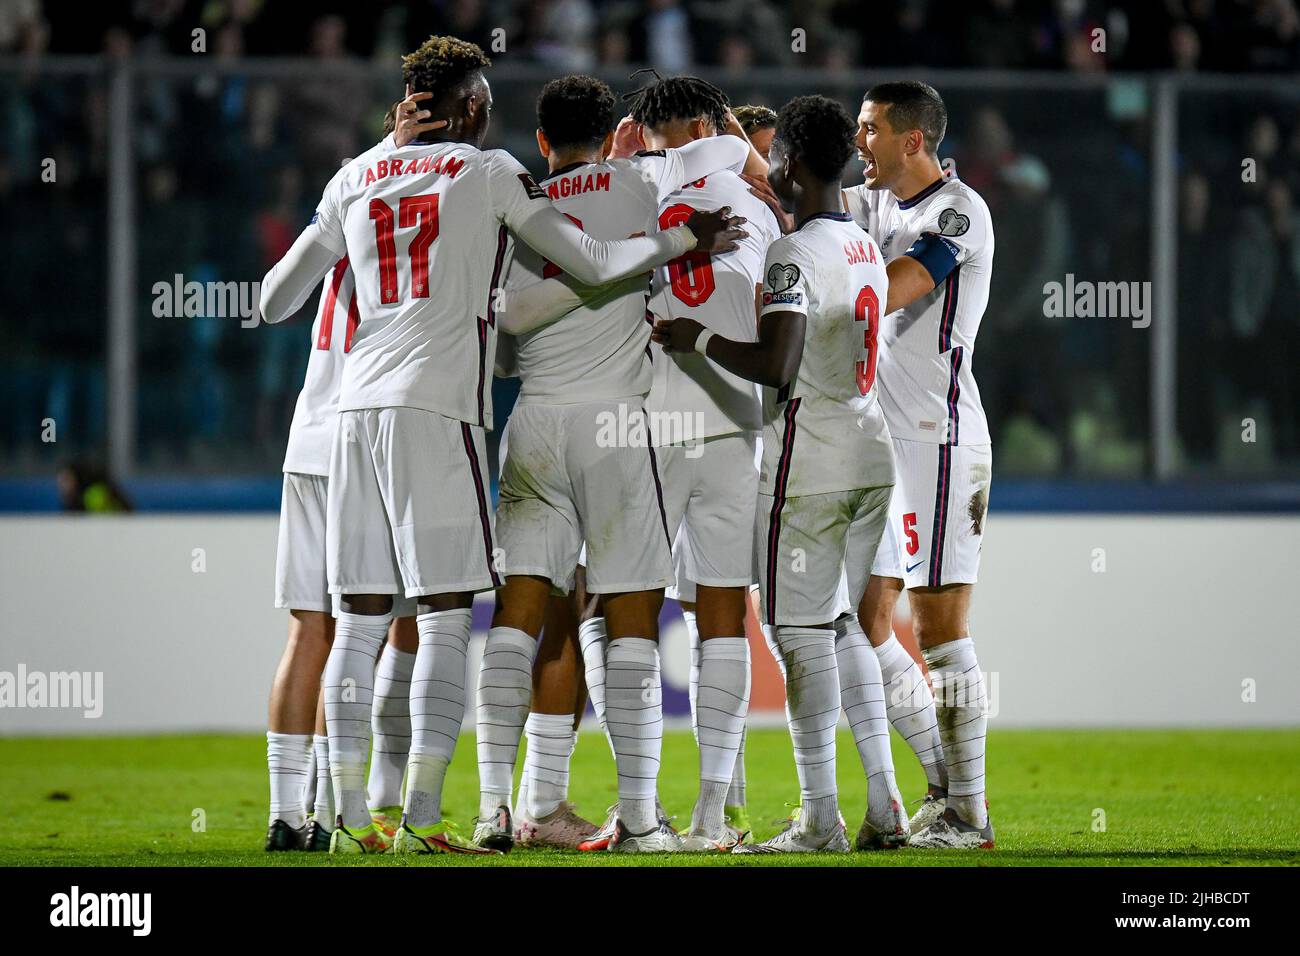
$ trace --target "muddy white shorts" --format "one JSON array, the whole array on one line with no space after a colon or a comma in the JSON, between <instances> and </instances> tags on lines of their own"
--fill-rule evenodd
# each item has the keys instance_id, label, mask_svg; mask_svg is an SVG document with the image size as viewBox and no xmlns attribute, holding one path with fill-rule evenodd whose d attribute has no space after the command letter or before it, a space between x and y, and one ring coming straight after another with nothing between
<instances>
[{"instance_id":1,"label":"muddy white shorts","mask_svg":"<svg viewBox=\"0 0 1300 956\"><path fill-rule=\"evenodd\" d=\"M618 429L621 401L559 405L527 404L516 405L509 422L508 447L501 467L497 520L501 572L506 575L534 575L547 578L562 592L572 590L574 570L580 559L585 565L587 590L596 594L660 589L672 582L671 552L655 450Z\"/></svg>"},{"instance_id":2,"label":"muddy white shorts","mask_svg":"<svg viewBox=\"0 0 1300 956\"><path fill-rule=\"evenodd\" d=\"M887 525L876 554L871 574L902 579L907 588L963 583L974 584L977 580L991 479L991 445L949 445L893 439L896 482Z\"/></svg>"},{"instance_id":3,"label":"muddy white shorts","mask_svg":"<svg viewBox=\"0 0 1300 956\"><path fill-rule=\"evenodd\" d=\"M762 624L804 626L830 623L847 610L855 610L865 589L872 555L876 553L888 513L892 488L887 486L784 498L760 494L754 521L754 553L760 585L760 615Z\"/></svg>"}]
</instances>

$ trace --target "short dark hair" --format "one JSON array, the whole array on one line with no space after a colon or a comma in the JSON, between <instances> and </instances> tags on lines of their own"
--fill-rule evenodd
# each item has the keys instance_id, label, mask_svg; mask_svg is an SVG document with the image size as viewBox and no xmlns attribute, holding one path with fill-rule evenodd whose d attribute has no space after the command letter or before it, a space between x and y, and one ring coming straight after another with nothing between
<instances>
[{"instance_id":1,"label":"short dark hair","mask_svg":"<svg viewBox=\"0 0 1300 956\"><path fill-rule=\"evenodd\" d=\"M653 128L675 120L691 120L702 117L711 122L717 132L722 132L726 127L726 115L729 109L729 99L721 90L700 78L689 76L661 78L654 72L655 82L624 97L630 102L630 114L635 121Z\"/></svg>"},{"instance_id":2,"label":"short dark hair","mask_svg":"<svg viewBox=\"0 0 1300 956\"><path fill-rule=\"evenodd\" d=\"M587 75L570 75L547 82L537 100L537 115L538 125L553 147L586 146L600 145L617 124L616 97L610 87L602 81Z\"/></svg>"},{"instance_id":3,"label":"short dark hair","mask_svg":"<svg viewBox=\"0 0 1300 956\"><path fill-rule=\"evenodd\" d=\"M757 105L744 105L735 107L732 112L748 136L760 130L776 127L777 113L767 106Z\"/></svg>"},{"instance_id":4,"label":"short dark hair","mask_svg":"<svg viewBox=\"0 0 1300 956\"><path fill-rule=\"evenodd\" d=\"M887 106L887 117L891 127L896 131L919 129L923 134L928 152L934 156L946 133L947 121L946 107L940 95L932 86L920 81L895 81L876 85L869 89L863 100Z\"/></svg>"},{"instance_id":5,"label":"short dark hair","mask_svg":"<svg viewBox=\"0 0 1300 956\"><path fill-rule=\"evenodd\" d=\"M403 79L416 92L433 92L432 103L436 104L448 93L469 77L491 65L491 61L476 44L449 36L432 36L415 51L403 57Z\"/></svg>"},{"instance_id":6,"label":"short dark hair","mask_svg":"<svg viewBox=\"0 0 1300 956\"><path fill-rule=\"evenodd\" d=\"M793 98L781 110L777 117L774 140L788 156L806 165L817 178L825 182L838 182L845 167L855 150L856 123L840 103L820 95L811 95Z\"/></svg>"}]
</instances>

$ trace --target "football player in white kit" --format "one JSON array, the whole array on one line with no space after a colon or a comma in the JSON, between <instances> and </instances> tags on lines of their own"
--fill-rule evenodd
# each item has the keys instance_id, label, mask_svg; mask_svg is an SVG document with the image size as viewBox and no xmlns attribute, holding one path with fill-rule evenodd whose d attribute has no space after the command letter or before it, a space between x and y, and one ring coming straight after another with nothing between
<instances>
[{"instance_id":1,"label":"football player in white kit","mask_svg":"<svg viewBox=\"0 0 1300 956\"><path fill-rule=\"evenodd\" d=\"M574 847L597 827L574 815L564 800L573 734L573 694L566 689L539 693L530 708L533 663L552 590L571 591L580 550L586 538L586 590L602 597L608 635L605 716L618 770L619 814L608 850L627 852L677 850L677 836L654 812L662 730L657 641L663 588L672 581L671 555L655 451L648 440L643 408L651 377L646 276L640 275L587 293L589 300L551 325L523 322L509 309L499 314L500 328L514 336L514 362L523 386L509 426L509 446L501 474L497 528L505 584L484 651L478 686L477 735L481 791L475 843L508 851L514 832L509 804L520 733L528 730L528 807L517 807L522 841ZM741 169L749 153L746 141L733 137L603 162L615 130L615 97L606 84L588 76L569 76L547 83L538 100L538 145L551 171L538 185L563 213L594 238L613 239L656 232L658 204L684 184L727 168ZM509 292L560 276L561 269L531 250L520 250L506 287Z\"/></svg>"},{"instance_id":2,"label":"football player in white kit","mask_svg":"<svg viewBox=\"0 0 1300 956\"><path fill-rule=\"evenodd\" d=\"M693 728L700 752L700 788L683 848L690 851L728 851L750 833L744 788L743 743L750 688L749 646L744 627L747 592L753 578L752 525L757 493L755 441L762 424L761 400L753 384L694 353L671 354L657 362L647 408L659 424L656 442L662 467L669 532L674 536L675 587L670 594L681 602L692 650L689 686ZM732 340L750 342L757 338L756 306L767 248L780 234L779 224L767 206L753 194L738 170L725 170L690 182L662 202L658 224L666 229L698 210L726 205L747 218L749 237L733 252L717 257L694 251L656 270L650 309L656 319L687 317ZM713 85L692 76L661 79L637 92L631 111L649 149L657 150L715 138L737 122L729 112L727 97ZM754 175L766 174L766 164L755 152Z\"/></svg>"},{"instance_id":3,"label":"football player in white kit","mask_svg":"<svg viewBox=\"0 0 1300 956\"><path fill-rule=\"evenodd\" d=\"M268 764L271 788L271 816L265 849L327 851L335 816L324 716L319 704L321 677L334 635L334 601L329 593L325 570L325 516L330 448L333 440L342 367L358 317L352 274L345 256L326 275L312 330L312 348L303 385L296 403L286 451L275 582L275 606L290 610L288 640L274 678L268 709ZM383 728L377 735L370 781L372 804L381 814L400 799L397 795L406 758L405 746L389 754L387 739L401 741L409 735L409 716L402 727L406 693L403 685L400 700L377 696L375 724ZM402 675L415 651L414 600L399 597L377 680L384 685L404 684ZM283 321L293 313L262 315L268 323ZM377 155L394 144L387 139L365 155Z\"/></svg>"},{"instance_id":4,"label":"football player in white kit","mask_svg":"<svg viewBox=\"0 0 1300 956\"><path fill-rule=\"evenodd\" d=\"M853 121L839 104L822 96L796 97L781 110L770 155L769 181L775 193L796 212L797 229L772 243L767 255L758 342L730 340L687 318L658 322L653 338L675 354L694 351L739 376L764 385L764 454L754 526L754 558L758 567L763 621L772 627L787 668L787 711L801 788L801 813L783 832L761 844L737 846L733 852L848 852L849 844L839 814L835 775L835 739L843 689L837 663L835 622L848 613L865 589L868 568L885 524L893 479L893 461L888 429L876 395L876 330L889 285L882 258L873 240L841 210L839 178L853 151ZM898 846L907 840L906 823L893 779L883 694L873 694L864 703L885 733L871 737L872 753L864 756L885 796L870 800L867 820L879 846ZM840 586L846 573L849 584L847 601ZM862 684L872 680L867 673L854 676Z\"/></svg>"},{"instance_id":5,"label":"football player in white kit","mask_svg":"<svg viewBox=\"0 0 1300 956\"><path fill-rule=\"evenodd\" d=\"M441 816L441 790L462 721L473 593L500 586L484 457L484 431L492 423L490 387L502 282L516 234L582 282L598 284L646 270L691 248L728 248L736 232L722 215L701 215L686 227L608 243L590 238L555 208L519 162L501 150L481 151L493 100L483 70L491 63L477 46L451 37L433 37L403 60L403 75L411 91L431 92L429 113L447 126L380 157L351 161L328 184L312 222L263 282L263 303L280 297L300 303L340 257L347 254L356 277L360 322L344 369L327 504L327 572L331 592L343 595L334 644L326 665L324 694L338 815L330 852L383 852L391 841L371 820L364 796L374 659L391 620L393 592L419 599L419 645L411 682L412 738L402 825L392 843L398 852L490 852L461 837Z\"/></svg>"},{"instance_id":6,"label":"football player in white kit","mask_svg":"<svg viewBox=\"0 0 1300 956\"><path fill-rule=\"evenodd\" d=\"M938 92L924 83L908 81L876 85L866 94L858 119L857 148L866 165L864 184L845 190L846 205L857 223L877 238L889 267L889 298L880 329L880 400L889 423L896 463L896 483L889 519L859 611L885 675L893 722L920 757L930 783L925 803L914 819L913 847L992 848L995 839L985 805L985 690L969 631L969 607L978 569L991 479L991 443L972 368L975 339L988 298L995 239L988 208L976 191L941 169L936 152L946 130L947 112ZM935 686L937 701L932 698L915 664L890 631L894 608L902 588L907 587L914 629Z\"/></svg>"}]
</instances>

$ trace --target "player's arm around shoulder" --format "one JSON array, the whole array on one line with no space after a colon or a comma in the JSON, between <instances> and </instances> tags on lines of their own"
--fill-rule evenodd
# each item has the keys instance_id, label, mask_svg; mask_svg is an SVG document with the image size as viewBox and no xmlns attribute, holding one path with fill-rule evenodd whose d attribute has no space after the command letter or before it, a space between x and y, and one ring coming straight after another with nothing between
<instances>
[{"instance_id":1,"label":"player's arm around shoulder","mask_svg":"<svg viewBox=\"0 0 1300 956\"><path fill-rule=\"evenodd\" d=\"M891 283L885 313L906 307L935 289L963 264L981 259L985 254L991 236L987 207L964 191L950 190L943 193L930 203L919 236L904 254L891 261L886 269Z\"/></svg>"},{"instance_id":2,"label":"player's arm around shoulder","mask_svg":"<svg viewBox=\"0 0 1300 956\"><path fill-rule=\"evenodd\" d=\"M793 237L784 237L772 244L767 256L757 342L741 342L729 339L704 328L698 321L685 318L657 321L651 337L670 353L697 352L738 376L764 386L779 388L794 378L802 357L807 309L807 284L811 267L808 256L799 252Z\"/></svg>"},{"instance_id":3,"label":"player's arm around shoulder","mask_svg":"<svg viewBox=\"0 0 1300 956\"><path fill-rule=\"evenodd\" d=\"M342 222L341 186L347 165L331 179L311 220L288 251L265 275L260 285L259 310L264 321L271 323L281 322L297 312L326 274L347 251Z\"/></svg>"}]
</instances>

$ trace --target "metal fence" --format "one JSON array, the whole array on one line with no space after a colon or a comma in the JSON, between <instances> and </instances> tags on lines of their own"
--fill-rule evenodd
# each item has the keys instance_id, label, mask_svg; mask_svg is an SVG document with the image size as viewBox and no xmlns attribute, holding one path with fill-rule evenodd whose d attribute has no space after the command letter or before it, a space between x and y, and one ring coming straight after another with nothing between
<instances>
[{"instance_id":1,"label":"metal fence","mask_svg":"<svg viewBox=\"0 0 1300 956\"><path fill-rule=\"evenodd\" d=\"M974 365L993 430L998 476L1060 478L1294 477L1300 474L1300 223L1292 193L1300 167L1300 82L1294 77L1114 76L930 71L919 75L943 92L952 118L941 156L990 203L997 239L993 286ZM0 210L5 218L6 293L0 304L8 345L0 358L0 471L9 475L50 474L58 461L79 453L104 452L115 475L263 474L278 471L288 422L307 358L308 316L280 327L256 326L243 315L185 306L184 284L254 283L292 242L338 163L378 139L383 112L400 93L395 68L367 63L306 60L120 60L53 58L33 62L0 60L0 105L10 143L0 151ZM739 102L779 105L793 95L815 91L838 98L855 111L867 86L900 73L751 71L705 74ZM535 96L551 71L501 66L490 73L496 105L489 145L505 147L540 172L533 136ZM604 76L620 91L635 85L621 74Z\"/></svg>"}]
</instances>

